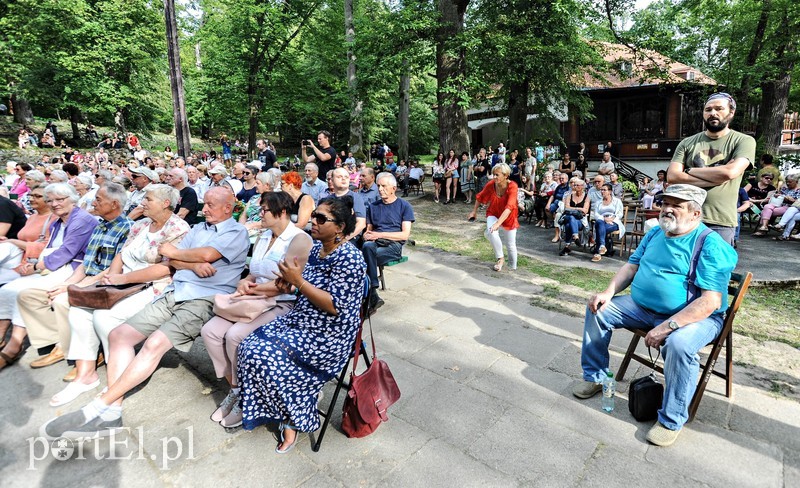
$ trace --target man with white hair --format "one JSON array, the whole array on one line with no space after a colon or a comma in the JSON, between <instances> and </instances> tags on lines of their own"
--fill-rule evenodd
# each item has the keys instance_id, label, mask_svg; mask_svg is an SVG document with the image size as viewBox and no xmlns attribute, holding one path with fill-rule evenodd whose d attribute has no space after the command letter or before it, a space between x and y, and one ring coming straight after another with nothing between
<instances>
[{"instance_id":1,"label":"man with white hair","mask_svg":"<svg viewBox=\"0 0 800 488\"><path fill-rule=\"evenodd\" d=\"M367 266L367 273L370 279L370 309L374 310L383 305L383 300L379 297L377 291L379 286L378 267L390 261L399 260L402 256L402 248L409 237L412 223L415 221L413 209L407 201L397 197L396 193L397 187L396 178L390 173L384 172L377 175L377 184L380 198L367 206L367 224L362 250Z\"/></svg>"},{"instance_id":2,"label":"man with white hair","mask_svg":"<svg viewBox=\"0 0 800 488\"><path fill-rule=\"evenodd\" d=\"M308 163L305 167L305 180L302 185L301 192L309 195L314 199L315 207L319 202L322 195L327 192L328 186L326 182L321 180L318 178L319 172L318 166L314 163Z\"/></svg>"},{"instance_id":3,"label":"man with white hair","mask_svg":"<svg viewBox=\"0 0 800 488\"><path fill-rule=\"evenodd\" d=\"M204 199L204 195L208 188L206 182L201 179L199 170L195 166L189 165L185 167L185 169L188 178L187 185L193 189L197 196L198 203L202 206Z\"/></svg>"},{"instance_id":4,"label":"man with white hair","mask_svg":"<svg viewBox=\"0 0 800 488\"><path fill-rule=\"evenodd\" d=\"M131 180L136 190L131 193L126 206L124 212L131 220L139 220L143 215L143 211L141 203L145 196L146 192L145 188L151 184L160 182L160 176L154 171L145 166L128 168L131 174Z\"/></svg>"},{"instance_id":5,"label":"man with white hair","mask_svg":"<svg viewBox=\"0 0 800 488\"><path fill-rule=\"evenodd\" d=\"M175 215L176 214L190 225L197 224L197 215L200 208L196 192L188 185L188 177L187 172L179 168L174 168L168 172L165 182L179 191L179 199L174 211Z\"/></svg>"},{"instance_id":6,"label":"man with white hair","mask_svg":"<svg viewBox=\"0 0 800 488\"><path fill-rule=\"evenodd\" d=\"M720 334L724 320L730 276L737 263L737 254L718 233L712 232L701 220L706 191L696 186L676 184L665 189L658 225L645 235L634 253L612 279L606 290L591 297L586 310L581 358L584 380L573 387L573 395L582 399L590 398L602 390L601 382L610 373L608 348L613 330L622 327L648 329L644 344L659 349L664 359L665 390L657 421L647 435L647 440L655 445L668 446L675 441L683 425L688 419L688 408L696 387L699 368L698 351ZM630 295L617 295L629 286L631 291ZM694 272L689 265L696 261Z\"/></svg>"}]
</instances>

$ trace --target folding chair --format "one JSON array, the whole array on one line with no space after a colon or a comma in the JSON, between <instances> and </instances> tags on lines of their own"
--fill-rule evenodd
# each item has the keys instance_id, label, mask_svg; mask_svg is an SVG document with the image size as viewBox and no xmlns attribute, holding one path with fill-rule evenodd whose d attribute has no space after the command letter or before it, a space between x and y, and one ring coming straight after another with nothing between
<instances>
[{"instance_id":1,"label":"folding chair","mask_svg":"<svg viewBox=\"0 0 800 488\"><path fill-rule=\"evenodd\" d=\"M726 383L726 398L732 398L733 374L733 354L732 343L733 335L732 331L734 319L748 289L752 278L752 273L748 272L744 275L732 272L731 281L728 287L728 293L732 298L726 314L722 329L718 337L709 344L712 348L705 362L700 364L701 372L696 390L689 407L689 421L693 420L709 379L712 374L724 379ZM631 359L650 367L652 363L650 359L636 353L636 349L640 339L646 336L648 330L638 329L626 329L632 332L633 336L618 372L617 380L621 381L624 377ZM725 373L713 369L724 344L725 348ZM663 369L662 365L656 365L655 369L663 374Z\"/></svg>"},{"instance_id":2,"label":"folding chair","mask_svg":"<svg viewBox=\"0 0 800 488\"><path fill-rule=\"evenodd\" d=\"M344 388L346 394L350 388L350 382L346 379L353 359L359 354L363 357L364 362L367 368L371 364L361 333L365 320L369 318L369 278L365 278L364 294L361 305L360 314L360 323L351 355L337 378L336 386L330 402L327 409L323 410L318 407L318 412L324 419L321 427L318 432L316 440L312 446L313 452L318 452L325 434L333 415L337 414L336 405L340 392Z\"/></svg>"},{"instance_id":3,"label":"folding chair","mask_svg":"<svg viewBox=\"0 0 800 488\"><path fill-rule=\"evenodd\" d=\"M424 195L425 191L424 190L423 184L425 177L424 173L419 180L414 180L408 179L407 186L408 191L414 191L415 195L419 195L420 193Z\"/></svg>"}]
</instances>

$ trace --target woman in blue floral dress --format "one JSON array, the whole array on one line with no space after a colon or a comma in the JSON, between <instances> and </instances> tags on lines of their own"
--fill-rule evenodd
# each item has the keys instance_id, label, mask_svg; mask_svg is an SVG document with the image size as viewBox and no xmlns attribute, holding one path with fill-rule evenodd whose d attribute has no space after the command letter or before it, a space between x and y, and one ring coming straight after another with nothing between
<instances>
[{"instance_id":1,"label":"woman in blue floral dress","mask_svg":"<svg viewBox=\"0 0 800 488\"><path fill-rule=\"evenodd\" d=\"M287 289L294 288L299 294L296 306L291 312L257 329L240 344L238 355L238 369L244 429L251 430L265 423L279 423L280 440L275 452L286 453L294 447L298 432L311 432L317 430L320 424L317 408L318 395L325 383L339 373L350 356L360 321L359 314L367 268L360 251L342 237L351 233L355 226L351 197L322 200L312 216L311 234L315 241L307 264L303 270L294 262L279 262L279 284Z\"/></svg>"}]
</instances>

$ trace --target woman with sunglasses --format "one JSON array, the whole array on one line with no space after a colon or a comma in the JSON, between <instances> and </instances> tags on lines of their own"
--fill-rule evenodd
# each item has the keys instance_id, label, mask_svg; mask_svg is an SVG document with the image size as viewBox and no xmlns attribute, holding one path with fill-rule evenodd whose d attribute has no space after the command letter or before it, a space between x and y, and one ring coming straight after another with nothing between
<instances>
[{"instance_id":1,"label":"woman with sunglasses","mask_svg":"<svg viewBox=\"0 0 800 488\"><path fill-rule=\"evenodd\" d=\"M360 322L360 308L365 287L366 265L361 252L344 237L352 233L356 226L352 197L322 199L312 217L311 235L315 240L306 267L297 259L286 258L278 264L279 273L278 288L285 292L294 289L298 296L296 306L288 313L259 328L243 340L239 348L238 362L244 429L251 430L265 423L279 423L279 439L276 452L283 455L296 445L298 432L313 432L320 426L317 404L320 391L327 381L335 377L349 359Z\"/></svg>"},{"instance_id":2,"label":"woman with sunglasses","mask_svg":"<svg viewBox=\"0 0 800 488\"><path fill-rule=\"evenodd\" d=\"M18 231L15 238L10 238L6 236L0 237L0 286L21 276L15 269L22 263L23 254L28 259L37 259L49 236L49 227L52 222L52 213L44 198L44 185L32 187L28 193L33 214L28 217L23 228ZM4 329L0 335L0 350L4 343L1 339L5 336ZM13 208L8 210L13 213Z\"/></svg>"},{"instance_id":3,"label":"woman with sunglasses","mask_svg":"<svg viewBox=\"0 0 800 488\"><path fill-rule=\"evenodd\" d=\"M774 192L777 188L773 185L774 177L771 173L763 173L755 184L748 183L744 188L747 193L751 203L758 206L759 210L763 207L764 203L768 201L769 197L768 196L770 192Z\"/></svg>"},{"instance_id":4,"label":"woman with sunglasses","mask_svg":"<svg viewBox=\"0 0 800 488\"><path fill-rule=\"evenodd\" d=\"M249 202L252 197L259 193L256 184L256 177L260 170L255 165L247 165L242 173L243 177L243 185L241 190L237 193L236 198L240 201L245 202Z\"/></svg>"},{"instance_id":5,"label":"woman with sunglasses","mask_svg":"<svg viewBox=\"0 0 800 488\"><path fill-rule=\"evenodd\" d=\"M250 322L232 322L217 315L203 326L201 333L218 378L225 378L231 387L228 394L211 416L212 420L227 428L238 427L242 422L242 412L239 406L240 391L237 370L237 349L241 341L257 328L290 311L295 305L296 295L284 294L277 288L275 280L280 276L277 264L283 260L295 262L302 268L308 259L312 244L311 238L299 228L292 224L290 217L294 201L286 192L266 192L261 195L261 224L263 231L255 244L249 267L251 273L239 282L234 296L251 296L276 297L275 304ZM270 307L273 303L263 299L265 308Z\"/></svg>"}]
</instances>

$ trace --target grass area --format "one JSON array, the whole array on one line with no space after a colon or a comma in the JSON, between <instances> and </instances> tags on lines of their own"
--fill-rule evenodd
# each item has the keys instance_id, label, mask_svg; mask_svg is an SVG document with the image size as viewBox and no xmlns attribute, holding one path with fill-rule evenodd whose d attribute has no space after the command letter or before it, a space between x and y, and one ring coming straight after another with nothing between
<instances>
[{"instance_id":1,"label":"grass area","mask_svg":"<svg viewBox=\"0 0 800 488\"><path fill-rule=\"evenodd\" d=\"M483 235L483 226L465 223L469 209L462 205L451 205L447 206L435 204L427 197L413 202L417 219L412 234L418 245L423 245L469 257L488 263L494 262L493 251ZM734 327L736 333L750 337L758 341L776 341L800 348L800 325L796 319L797 307L800 302L800 289L777 289L766 287L751 287L737 315ZM559 266L524 256L520 256L517 269L529 272L541 278L542 292L533 296L531 302L534 306L576 317L583 317L583 304L592 294L605 289L613 273L584 268ZM527 232L524 226L519 232Z\"/></svg>"}]
</instances>

